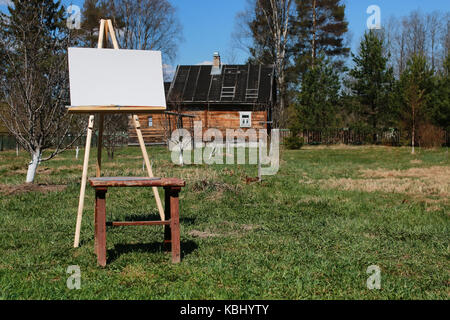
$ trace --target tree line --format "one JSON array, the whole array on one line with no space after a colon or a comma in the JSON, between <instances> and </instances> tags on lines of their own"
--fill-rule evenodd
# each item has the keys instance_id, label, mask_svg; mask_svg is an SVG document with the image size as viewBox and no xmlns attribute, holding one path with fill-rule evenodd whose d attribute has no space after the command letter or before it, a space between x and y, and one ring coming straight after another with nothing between
<instances>
[{"instance_id":1,"label":"tree line","mask_svg":"<svg viewBox=\"0 0 450 320\"><path fill-rule=\"evenodd\" d=\"M275 68L279 100L274 113L275 127L290 127L294 135L303 130L328 130L338 128L359 128L373 131L371 142L379 142L379 130L385 128L395 128L403 132L402 141L408 141L413 146L418 143L439 145L443 138L443 131L450 129L449 67L450 31L450 13L433 12L425 14L416 10L403 17L392 17L379 29L367 30L361 38L357 52L350 51L350 38L344 0L248 0L246 10L237 15L237 29L234 34L237 47L247 50L250 62L274 64Z\"/></svg>"},{"instance_id":2,"label":"tree line","mask_svg":"<svg viewBox=\"0 0 450 320\"><path fill-rule=\"evenodd\" d=\"M401 128L413 146L427 137L434 142L443 129L449 130L450 101L449 66L450 31L449 13L423 14L417 10L405 17L388 19L384 29L367 31L363 37L357 52L350 53L350 40L345 4L340 0L248 0L247 9L237 16L237 30L233 36L238 46L247 50L250 62L275 65L278 101L273 111L275 127L289 127L296 134L303 129L358 128L379 129L385 127ZM176 11L168 0L85 0L82 10L80 28L69 28L70 14L60 0L12 0L5 13L0 13L0 119L22 147L31 155L26 182L33 182L38 163L51 159L74 144L86 128L85 118L68 116L65 106L69 105L69 90L67 52L69 46L96 47L100 17L113 19L121 48L161 50L166 61L174 60L182 34ZM114 152L115 140L120 133L127 130L127 119L119 115L105 119L106 146L112 158ZM378 140L374 133L373 142Z\"/></svg>"}]
</instances>

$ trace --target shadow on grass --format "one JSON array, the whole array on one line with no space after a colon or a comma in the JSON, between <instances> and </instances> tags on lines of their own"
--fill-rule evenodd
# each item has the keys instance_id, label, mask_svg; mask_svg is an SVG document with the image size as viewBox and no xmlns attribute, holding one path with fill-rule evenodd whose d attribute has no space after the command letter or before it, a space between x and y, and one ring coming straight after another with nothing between
<instances>
[{"instance_id":1,"label":"shadow on grass","mask_svg":"<svg viewBox=\"0 0 450 320\"><path fill-rule=\"evenodd\" d=\"M108 259L107 263L110 263L118 259L121 255L126 254L132 252L142 252L155 253L165 251L170 251L170 246L166 248L164 244L160 242L151 242L153 243L135 244L115 244L114 249L108 251L107 255ZM196 242L190 240L180 241L181 251L181 257L182 259L194 251L199 247Z\"/></svg>"}]
</instances>

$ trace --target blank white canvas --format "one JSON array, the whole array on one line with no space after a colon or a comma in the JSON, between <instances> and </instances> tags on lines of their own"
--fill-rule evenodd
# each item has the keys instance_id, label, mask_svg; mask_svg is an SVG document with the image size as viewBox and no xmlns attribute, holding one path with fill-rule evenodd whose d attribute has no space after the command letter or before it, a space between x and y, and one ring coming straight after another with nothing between
<instances>
[{"instance_id":1,"label":"blank white canvas","mask_svg":"<svg viewBox=\"0 0 450 320\"><path fill-rule=\"evenodd\" d=\"M69 70L71 106L135 106L166 107L164 88L161 53L160 51L83 48L69 48Z\"/></svg>"}]
</instances>

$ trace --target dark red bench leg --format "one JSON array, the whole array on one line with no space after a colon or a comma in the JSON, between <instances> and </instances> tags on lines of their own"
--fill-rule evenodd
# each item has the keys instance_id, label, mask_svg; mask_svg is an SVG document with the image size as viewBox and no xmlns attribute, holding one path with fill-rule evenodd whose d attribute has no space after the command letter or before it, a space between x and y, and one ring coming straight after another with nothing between
<instances>
[{"instance_id":1,"label":"dark red bench leg","mask_svg":"<svg viewBox=\"0 0 450 320\"><path fill-rule=\"evenodd\" d=\"M171 219L170 218L170 189L171 188L168 187L164 188L164 213L166 221ZM167 225L164 225L164 250L172 250L172 234L170 230L170 225L165 224Z\"/></svg>"},{"instance_id":2,"label":"dark red bench leg","mask_svg":"<svg viewBox=\"0 0 450 320\"><path fill-rule=\"evenodd\" d=\"M170 220L171 216L170 203L170 195L171 189L170 187L166 187L164 188L165 192L165 220ZM165 225L164 228L164 250L171 250L171 242L172 244L171 237L171 230L170 225Z\"/></svg>"},{"instance_id":3,"label":"dark red bench leg","mask_svg":"<svg viewBox=\"0 0 450 320\"><path fill-rule=\"evenodd\" d=\"M172 250L172 263L179 263L181 259L180 248L180 235L179 212L179 196L180 188L171 188L170 199L170 203L171 221L170 226L171 230Z\"/></svg>"},{"instance_id":4,"label":"dark red bench leg","mask_svg":"<svg viewBox=\"0 0 450 320\"><path fill-rule=\"evenodd\" d=\"M106 195L107 189L102 189L98 188L96 191L95 216L95 251L97 255L97 261L100 266L105 267L106 265Z\"/></svg>"},{"instance_id":5,"label":"dark red bench leg","mask_svg":"<svg viewBox=\"0 0 450 320\"><path fill-rule=\"evenodd\" d=\"M165 187L165 219L170 221L170 225L165 225L164 232L164 245L167 250L171 246L172 256L172 263L180 263L180 236L179 213L179 193L181 188L169 187Z\"/></svg>"}]
</instances>

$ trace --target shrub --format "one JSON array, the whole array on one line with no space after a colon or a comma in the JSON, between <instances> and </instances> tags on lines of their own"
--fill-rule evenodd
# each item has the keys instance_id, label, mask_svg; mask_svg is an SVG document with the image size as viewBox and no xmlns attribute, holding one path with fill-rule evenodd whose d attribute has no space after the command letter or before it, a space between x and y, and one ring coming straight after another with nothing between
<instances>
[{"instance_id":1,"label":"shrub","mask_svg":"<svg viewBox=\"0 0 450 320\"><path fill-rule=\"evenodd\" d=\"M301 149L304 143L304 139L305 138L294 135L286 138L285 139L284 143L287 149L292 150L296 150Z\"/></svg>"},{"instance_id":2,"label":"shrub","mask_svg":"<svg viewBox=\"0 0 450 320\"><path fill-rule=\"evenodd\" d=\"M419 137L418 138L420 147L427 148L437 148L443 146L445 143L445 131L442 129L429 123L425 123L418 126L418 133Z\"/></svg>"}]
</instances>

